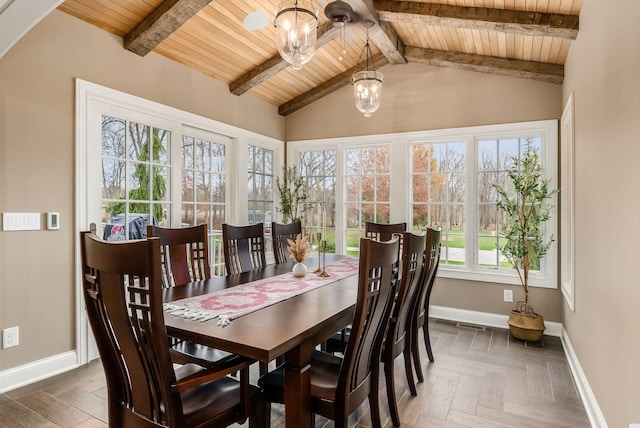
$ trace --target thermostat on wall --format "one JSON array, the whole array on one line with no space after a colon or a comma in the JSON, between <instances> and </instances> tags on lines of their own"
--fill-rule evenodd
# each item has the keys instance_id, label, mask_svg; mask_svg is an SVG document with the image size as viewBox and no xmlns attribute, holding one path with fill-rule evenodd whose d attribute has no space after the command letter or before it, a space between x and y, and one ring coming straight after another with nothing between
<instances>
[{"instance_id":1,"label":"thermostat on wall","mask_svg":"<svg viewBox=\"0 0 640 428\"><path fill-rule=\"evenodd\" d=\"M57 212L48 212L47 215L47 229L50 230L58 230L59 228L59 213Z\"/></svg>"}]
</instances>

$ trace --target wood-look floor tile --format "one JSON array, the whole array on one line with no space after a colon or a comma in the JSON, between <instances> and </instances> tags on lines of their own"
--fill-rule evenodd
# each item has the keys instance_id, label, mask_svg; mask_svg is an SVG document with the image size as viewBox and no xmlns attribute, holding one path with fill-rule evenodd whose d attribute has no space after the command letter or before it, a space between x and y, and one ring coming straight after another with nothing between
<instances>
[{"instance_id":1,"label":"wood-look floor tile","mask_svg":"<svg viewBox=\"0 0 640 428\"><path fill-rule=\"evenodd\" d=\"M507 349L509 344L509 333L507 330L493 329L493 333L491 339L490 346L489 350L492 351L502 349Z\"/></svg>"},{"instance_id":2,"label":"wood-look floor tile","mask_svg":"<svg viewBox=\"0 0 640 428\"><path fill-rule=\"evenodd\" d=\"M108 397L108 391L106 385L99 389L91 392L95 395L106 400Z\"/></svg>"},{"instance_id":3,"label":"wood-look floor tile","mask_svg":"<svg viewBox=\"0 0 640 428\"><path fill-rule=\"evenodd\" d=\"M570 397L554 396L552 397L541 397L535 396L529 397L528 402L530 406L542 407L546 407L560 409L572 410L580 413L584 413L584 407L582 402L579 397L568 398Z\"/></svg>"},{"instance_id":4,"label":"wood-look floor tile","mask_svg":"<svg viewBox=\"0 0 640 428\"><path fill-rule=\"evenodd\" d=\"M462 357L454 355L449 356L441 362L441 365L448 368L455 368L455 370L462 373L473 374L479 376L483 376L486 372L490 372L500 374L507 374L508 366L497 363L488 358L476 358L475 354L471 355L466 355Z\"/></svg>"},{"instance_id":5,"label":"wood-look floor tile","mask_svg":"<svg viewBox=\"0 0 640 428\"><path fill-rule=\"evenodd\" d=\"M79 410L67 403L43 391L39 391L21 398L16 401L35 412L45 417L59 426L64 427L73 427L86 420L90 419L90 415Z\"/></svg>"},{"instance_id":6,"label":"wood-look floor tile","mask_svg":"<svg viewBox=\"0 0 640 428\"><path fill-rule=\"evenodd\" d=\"M432 428L467 428L469 425L464 425L437 418L427 415L422 415L417 422L413 427L418 428L423 428L427 427ZM404 428L404 423L401 427Z\"/></svg>"},{"instance_id":7,"label":"wood-look floor tile","mask_svg":"<svg viewBox=\"0 0 640 428\"><path fill-rule=\"evenodd\" d=\"M473 342L471 346L471 351L484 352L488 352L491 342L492 330L480 330L476 332Z\"/></svg>"},{"instance_id":8,"label":"wood-look floor tile","mask_svg":"<svg viewBox=\"0 0 640 428\"><path fill-rule=\"evenodd\" d=\"M27 427L50 428L57 428L58 426L41 415L17 402L12 400L1 405L0 406L0 426L6 428L20 428Z\"/></svg>"},{"instance_id":9,"label":"wood-look floor tile","mask_svg":"<svg viewBox=\"0 0 640 428\"><path fill-rule=\"evenodd\" d=\"M555 396L574 398L579 396L576 388L567 363L561 363L549 362L547 364L550 377L552 390Z\"/></svg>"},{"instance_id":10,"label":"wood-look floor tile","mask_svg":"<svg viewBox=\"0 0 640 428\"><path fill-rule=\"evenodd\" d=\"M544 424L557 424L564 427L576 428L583 427L590 427L586 414L581 415L566 409L557 409L546 407L542 408L527 406L517 403L507 402L504 403L504 411L513 414L537 419Z\"/></svg>"},{"instance_id":11,"label":"wood-look floor tile","mask_svg":"<svg viewBox=\"0 0 640 428\"><path fill-rule=\"evenodd\" d=\"M553 392L551 386L551 381L547 365L546 363L530 362L527 366L527 376L528 392L529 396L536 396L552 398L553 396Z\"/></svg>"},{"instance_id":12,"label":"wood-look floor tile","mask_svg":"<svg viewBox=\"0 0 640 428\"><path fill-rule=\"evenodd\" d=\"M480 394L482 382L482 378L481 377L463 374L460 378L458 385L453 397L451 405L451 409L471 414L475 414L476 408Z\"/></svg>"},{"instance_id":13,"label":"wood-look floor tile","mask_svg":"<svg viewBox=\"0 0 640 428\"><path fill-rule=\"evenodd\" d=\"M69 404L101 421L108 422L107 402L105 399L98 396L91 392L85 391L78 389L71 389L59 395L57 398Z\"/></svg>"},{"instance_id":14,"label":"wood-look floor tile","mask_svg":"<svg viewBox=\"0 0 640 428\"><path fill-rule=\"evenodd\" d=\"M445 377L438 377L432 390L431 398L428 413L430 415L445 420L450 409L453 397L458 386L459 380Z\"/></svg>"},{"instance_id":15,"label":"wood-look floor tile","mask_svg":"<svg viewBox=\"0 0 640 428\"><path fill-rule=\"evenodd\" d=\"M81 423L75 427L73 428L107 428L108 424L105 422L101 420L95 418L91 418L91 419L85 421Z\"/></svg>"},{"instance_id":16,"label":"wood-look floor tile","mask_svg":"<svg viewBox=\"0 0 640 428\"><path fill-rule=\"evenodd\" d=\"M472 330L468 331L461 329L460 333L457 335L455 340L451 347L450 351L455 354L466 354L470 349L476 335L476 331Z\"/></svg>"},{"instance_id":17,"label":"wood-look floor tile","mask_svg":"<svg viewBox=\"0 0 640 428\"><path fill-rule=\"evenodd\" d=\"M504 400L505 380L505 376L501 374L489 372L486 372L482 378L480 394L478 404L487 407L499 409L502 409Z\"/></svg>"},{"instance_id":18,"label":"wood-look floor tile","mask_svg":"<svg viewBox=\"0 0 640 428\"><path fill-rule=\"evenodd\" d=\"M545 428L559 428L563 426L547 421L542 424L539 418L531 418L527 416L506 412L502 410L489 408L482 406L478 406L476 415L480 417L501 423L510 424L514 427L521 428L541 428L542 425Z\"/></svg>"},{"instance_id":19,"label":"wood-look floor tile","mask_svg":"<svg viewBox=\"0 0 640 428\"><path fill-rule=\"evenodd\" d=\"M446 420L466 427L483 428L513 428L518 425L514 425L511 423L502 423L491 419L456 411L451 411Z\"/></svg>"},{"instance_id":20,"label":"wood-look floor tile","mask_svg":"<svg viewBox=\"0 0 640 428\"><path fill-rule=\"evenodd\" d=\"M507 369L505 380L505 397L512 401L524 404L528 404L529 400L527 380L527 371L526 366L515 368L511 367Z\"/></svg>"}]
</instances>

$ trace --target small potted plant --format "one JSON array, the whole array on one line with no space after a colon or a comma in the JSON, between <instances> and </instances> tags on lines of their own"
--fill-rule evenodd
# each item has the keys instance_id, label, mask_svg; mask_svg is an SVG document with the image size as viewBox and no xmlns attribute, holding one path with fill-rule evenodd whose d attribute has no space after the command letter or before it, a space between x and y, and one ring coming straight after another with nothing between
<instances>
[{"instance_id":1,"label":"small potted plant","mask_svg":"<svg viewBox=\"0 0 640 428\"><path fill-rule=\"evenodd\" d=\"M543 317L535 312L529 302L529 284L530 272L539 268L540 262L552 244L554 237L545 240L543 225L550 217L552 206L548 202L558 190L550 190L550 179L542 179L542 168L537 150L529 149L519 158L514 156L512 166L505 171L513 189L510 192L500 185L493 185L499 195L497 206L504 214L502 253L514 267L517 272L524 291L524 300L517 302L515 309L510 312L509 323L511 334L516 338L527 341L537 341L541 339L545 329Z\"/></svg>"},{"instance_id":2,"label":"small potted plant","mask_svg":"<svg viewBox=\"0 0 640 428\"><path fill-rule=\"evenodd\" d=\"M276 176L276 185L278 190L280 206L277 210L282 213L282 220L284 224L302 220L302 215L308 206L306 204L309 197L308 190L303 177L298 174L295 166L291 167L284 166L282 180Z\"/></svg>"},{"instance_id":3,"label":"small potted plant","mask_svg":"<svg viewBox=\"0 0 640 428\"><path fill-rule=\"evenodd\" d=\"M287 239L288 249L292 257L296 262L292 268L292 272L294 276L301 277L305 276L307 272L307 269L303 262L306 258L310 250L310 244L308 238L303 234L301 233L297 235L295 240Z\"/></svg>"}]
</instances>

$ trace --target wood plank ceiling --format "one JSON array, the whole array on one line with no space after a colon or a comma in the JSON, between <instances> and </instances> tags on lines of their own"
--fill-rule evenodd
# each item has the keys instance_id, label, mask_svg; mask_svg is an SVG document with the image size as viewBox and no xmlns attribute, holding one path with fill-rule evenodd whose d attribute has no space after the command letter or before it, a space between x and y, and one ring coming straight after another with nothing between
<instances>
[{"instance_id":1,"label":"wood plank ceiling","mask_svg":"<svg viewBox=\"0 0 640 428\"><path fill-rule=\"evenodd\" d=\"M279 58L275 42L275 28L271 24L259 30L247 30L242 21L251 12L264 11L273 23L278 0L66 0L59 9L123 38L123 47L143 56L152 51L190 67L229 85L230 91L239 96L249 93L279 107L280 114L287 115L348 84L353 70L364 67L358 60L366 39L366 30L362 23L346 24L343 43L340 29L331 25L322 12L328 1L316 0L320 18L318 30L318 49L313 59L297 72ZM408 62L414 62L559 83L563 80L563 66L572 40L577 37L579 13L584 0L422 0L404 1L382 0L346 0L359 15L376 23L368 31L377 68L399 66Z\"/></svg>"}]
</instances>

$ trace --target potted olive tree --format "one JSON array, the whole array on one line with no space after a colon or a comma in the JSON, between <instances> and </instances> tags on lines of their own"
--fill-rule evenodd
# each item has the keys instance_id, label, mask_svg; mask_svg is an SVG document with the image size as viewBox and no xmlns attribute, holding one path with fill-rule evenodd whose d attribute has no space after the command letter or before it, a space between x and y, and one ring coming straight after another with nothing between
<instances>
[{"instance_id":1,"label":"potted olive tree","mask_svg":"<svg viewBox=\"0 0 640 428\"><path fill-rule=\"evenodd\" d=\"M278 190L280 206L277 210L282 213L282 220L284 224L302 220L302 215L307 207L306 203L309 196L307 187L304 178L298 175L296 166L291 167L283 166L283 178L276 177L276 185Z\"/></svg>"},{"instance_id":2,"label":"potted olive tree","mask_svg":"<svg viewBox=\"0 0 640 428\"><path fill-rule=\"evenodd\" d=\"M511 186L510 192L500 185L493 185L499 196L497 205L504 215L503 233L501 251L516 270L524 290L524 300L517 302L515 309L510 312L509 323L511 334L516 338L527 341L537 341L541 339L545 329L543 317L535 312L529 302L529 280L531 270L539 269L540 261L546 254L555 238L545 239L543 225L550 217L552 206L549 201L558 190L550 190L550 179L542 179L542 168L537 150L529 149L519 157L515 156L511 167L506 170L507 177Z\"/></svg>"}]
</instances>

